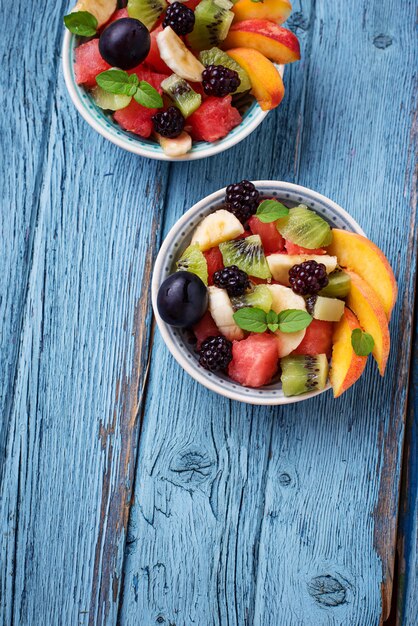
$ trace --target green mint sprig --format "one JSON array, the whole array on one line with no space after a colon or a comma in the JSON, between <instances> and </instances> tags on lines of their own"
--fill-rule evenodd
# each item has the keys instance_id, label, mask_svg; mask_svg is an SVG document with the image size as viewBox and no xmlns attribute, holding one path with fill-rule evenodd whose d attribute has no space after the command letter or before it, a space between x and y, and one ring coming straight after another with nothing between
<instances>
[{"instance_id":1,"label":"green mint sprig","mask_svg":"<svg viewBox=\"0 0 418 626\"><path fill-rule=\"evenodd\" d=\"M233 317L237 325L244 330L257 333L264 333L267 329L274 332L278 330L285 333L293 333L307 328L313 319L306 311L291 309L284 310L278 314L271 310L267 313L261 309L254 307L245 307L235 312Z\"/></svg>"},{"instance_id":2,"label":"green mint sprig","mask_svg":"<svg viewBox=\"0 0 418 626\"><path fill-rule=\"evenodd\" d=\"M352 331L351 338L351 342L354 352L359 356L368 356L372 351L374 347L375 343L373 338L370 334L363 331L359 328L357 328Z\"/></svg>"},{"instance_id":3,"label":"green mint sprig","mask_svg":"<svg viewBox=\"0 0 418 626\"><path fill-rule=\"evenodd\" d=\"M256 216L260 221L264 223L268 223L273 222L288 215L289 209L284 205L276 200L268 199L261 202L257 209Z\"/></svg>"},{"instance_id":4,"label":"green mint sprig","mask_svg":"<svg viewBox=\"0 0 418 626\"><path fill-rule=\"evenodd\" d=\"M69 31L76 35L88 37L94 36L96 34L98 26L98 21L94 15L86 11L76 11L64 16L63 20L66 27Z\"/></svg>"},{"instance_id":5,"label":"green mint sprig","mask_svg":"<svg viewBox=\"0 0 418 626\"><path fill-rule=\"evenodd\" d=\"M147 108L161 108L164 104L161 96L155 88L146 81L139 81L138 76L134 74L129 75L126 71L115 69L111 69L101 73L96 76L96 82L103 90L114 94L131 96L141 105Z\"/></svg>"}]
</instances>

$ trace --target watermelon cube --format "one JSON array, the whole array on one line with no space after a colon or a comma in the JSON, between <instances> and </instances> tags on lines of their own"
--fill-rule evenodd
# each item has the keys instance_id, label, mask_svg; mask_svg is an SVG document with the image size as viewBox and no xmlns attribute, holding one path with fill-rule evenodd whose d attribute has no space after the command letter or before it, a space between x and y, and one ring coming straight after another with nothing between
<instances>
[{"instance_id":1,"label":"watermelon cube","mask_svg":"<svg viewBox=\"0 0 418 626\"><path fill-rule=\"evenodd\" d=\"M159 33L163 30L163 26L161 25L156 28L150 33L150 37L151 41L150 50L144 62L154 70L158 72L165 73L169 75L173 72L170 69L166 64L161 58L156 38Z\"/></svg>"},{"instance_id":2,"label":"watermelon cube","mask_svg":"<svg viewBox=\"0 0 418 626\"><path fill-rule=\"evenodd\" d=\"M249 221L250 228L253 234L257 234L260 236L265 254L269 254L277 252L282 252L284 247L284 240L276 227L276 222L264 223L256 216L252 216Z\"/></svg>"},{"instance_id":3,"label":"watermelon cube","mask_svg":"<svg viewBox=\"0 0 418 626\"><path fill-rule=\"evenodd\" d=\"M297 348L291 353L293 354L314 356L320 354L326 354L330 359L332 350L332 344L334 324L332 322L313 319L309 326L307 327L304 338Z\"/></svg>"},{"instance_id":4,"label":"watermelon cube","mask_svg":"<svg viewBox=\"0 0 418 626\"><path fill-rule=\"evenodd\" d=\"M149 69L142 63L127 72L131 74L135 73L140 81L145 81L152 85L161 95L162 93L161 82L168 78L168 74L166 74L155 72Z\"/></svg>"},{"instance_id":5,"label":"watermelon cube","mask_svg":"<svg viewBox=\"0 0 418 626\"><path fill-rule=\"evenodd\" d=\"M208 275L208 284L213 286L213 274L224 267L222 255L218 246L211 248L203 253L205 257L207 263Z\"/></svg>"},{"instance_id":6,"label":"watermelon cube","mask_svg":"<svg viewBox=\"0 0 418 626\"><path fill-rule=\"evenodd\" d=\"M82 84L88 88L92 88L96 86L96 76L100 73L107 70L111 67L102 57L99 51L99 39L93 39L79 46L75 50L75 60L74 71L77 84Z\"/></svg>"},{"instance_id":7,"label":"watermelon cube","mask_svg":"<svg viewBox=\"0 0 418 626\"><path fill-rule=\"evenodd\" d=\"M240 114L236 108L231 105L232 96L225 96L224 98L212 97L207 98L195 112L188 118L187 122L191 127L191 134L194 139L203 141L214 142L224 137L235 127L241 123L242 119Z\"/></svg>"},{"instance_id":8,"label":"watermelon cube","mask_svg":"<svg viewBox=\"0 0 418 626\"><path fill-rule=\"evenodd\" d=\"M153 130L152 117L158 109L152 109L144 107L132 99L128 106L115 112L114 117L115 121L124 129L145 138L149 138Z\"/></svg>"},{"instance_id":9,"label":"watermelon cube","mask_svg":"<svg viewBox=\"0 0 418 626\"><path fill-rule=\"evenodd\" d=\"M193 332L197 340L197 344L196 348L199 350L203 341L209 337L215 337L221 334L208 310L203 317L193 328Z\"/></svg>"},{"instance_id":10,"label":"watermelon cube","mask_svg":"<svg viewBox=\"0 0 418 626\"><path fill-rule=\"evenodd\" d=\"M233 358L229 365L228 372L229 376L237 382L245 386L257 388L265 385L271 382L278 370L278 346L277 341L274 335L267 333L253 334L241 341L234 341L232 350Z\"/></svg>"}]
</instances>

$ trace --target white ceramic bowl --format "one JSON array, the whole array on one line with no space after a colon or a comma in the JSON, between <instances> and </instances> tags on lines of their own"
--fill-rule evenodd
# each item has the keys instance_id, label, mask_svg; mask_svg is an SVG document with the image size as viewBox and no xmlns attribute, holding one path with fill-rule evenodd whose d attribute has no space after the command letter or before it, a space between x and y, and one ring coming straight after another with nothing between
<instances>
[{"instance_id":1,"label":"white ceramic bowl","mask_svg":"<svg viewBox=\"0 0 418 626\"><path fill-rule=\"evenodd\" d=\"M152 281L152 303L158 326L165 343L176 360L192 377L207 388L231 399L258 405L275 405L288 404L306 400L322 393L322 390L293 397L284 396L280 381L276 380L270 385L257 389L242 386L230 379L226 375L211 373L199 365L194 347L190 342L188 332L168 326L159 316L156 304L158 291L161 284L175 269L176 260L189 243L193 232L200 220L213 211L222 203L225 193L225 188L204 198L185 213L171 229L162 245L156 260ZM365 235L357 222L344 210L338 205L324 196L307 188L290 183L275 181L254 181L255 185L262 195L269 197L276 197L288 205L303 203L313 209L333 226ZM324 391L330 388L329 384Z\"/></svg>"},{"instance_id":2,"label":"white ceramic bowl","mask_svg":"<svg viewBox=\"0 0 418 626\"><path fill-rule=\"evenodd\" d=\"M224 151L240 142L255 130L266 116L268 112L262 111L255 100L244 114L241 124L232 130L225 138L213 143L205 142L194 142L191 151L182 157L170 157L165 154L159 144L151 139L144 139L134 134L124 130L108 115L96 105L88 90L76 83L74 72L74 52L78 38L66 30L64 37L62 53L63 72L66 85L70 96L78 111L91 127L104 137L119 147L139 155L154 159L169 161L189 161L209 157ZM284 66L277 66L283 77Z\"/></svg>"}]
</instances>

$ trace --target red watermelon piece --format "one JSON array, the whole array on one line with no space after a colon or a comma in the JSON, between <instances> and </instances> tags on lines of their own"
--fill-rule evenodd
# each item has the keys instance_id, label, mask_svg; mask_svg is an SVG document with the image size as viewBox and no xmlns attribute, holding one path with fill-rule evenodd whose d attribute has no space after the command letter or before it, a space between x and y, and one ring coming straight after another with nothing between
<instances>
[{"instance_id":1,"label":"red watermelon piece","mask_svg":"<svg viewBox=\"0 0 418 626\"><path fill-rule=\"evenodd\" d=\"M197 349L199 350L203 341L209 337L213 336L217 336L221 335L221 334L208 310L203 317L193 328L193 332L197 340Z\"/></svg>"},{"instance_id":2,"label":"red watermelon piece","mask_svg":"<svg viewBox=\"0 0 418 626\"><path fill-rule=\"evenodd\" d=\"M162 81L169 77L167 74L159 73L153 71L149 69L142 63L127 72L131 74L135 73L140 81L146 81L151 85L162 95L162 90L161 85Z\"/></svg>"},{"instance_id":3,"label":"red watermelon piece","mask_svg":"<svg viewBox=\"0 0 418 626\"><path fill-rule=\"evenodd\" d=\"M311 255L321 255L326 254L326 250L322 249L310 249L299 246L287 240L286 239L284 243L287 253L290 255L302 255L306 254Z\"/></svg>"},{"instance_id":4,"label":"red watermelon piece","mask_svg":"<svg viewBox=\"0 0 418 626\"><path fill-rule=\"evenodd\" d=\"M152 117L157 110L144 107L132 99L128 106L115 112L114 117L115 121L124 129L140 136L147 139L151 134L153 130Z\"/></svg>"},{"instance_id":5,"label":"red watermelon piece","mask_svg":"<svg viewBox=\"0 0 418 626\"><path fill-rule=\"evenodd\" d=\"M311 323L307 328L304 338L297 348L291 354L310 355L326 354L330 359L332 348L333 326L333 322L323 321L313 319Z\"/></svg>"},{"instance_id":6,"label":"red watermelon piece","mask_svg":"<svg viewBox=\"0 0 418 626\"><path fill-rule=\"evenodd\" d=\"M232 350L233 358L229 365L228 374L232 379L245 386L257 388L270 383L272 379L278 371L278 346L276 338L272 335L268 333L254 334L241 341L234 341Z\"/></svg>"},{"instance_id":7,"label":"red watermelon piece","mask_svg":"<svg viewBox=\"0 0 418 626\"><path fill-rule=\"evenodd\" d=\"M213 274L224 267L223 262L223 258L221 253L219 247L213 247L203 253L205 257L207 262L208 274L208 284L213 286Z\"/></svg>"},{"instance_id":8,"label":"red watermelon piece","mask_svg":"<svg viewBox=\"0 0 418 626\"><path fill-rule=\"evenodd\" d=\"M211 142L216 141L224 137L235 127L240 124L242 119L240 114L236 108L231 105L232 96L227 96L223 98L210 97L205 100L201 105L187 120L187 124L191 126L191 133L194 139Z\"/></svg>"},{"instance_id":9,"label":"red watermelon piece","mask_svg":"<svg viewBox=\"0 0 418 626\"><path fill-rule=\"evenodd\" d=\"M75 50L75 60L74 71L77 84L82 84L88 88L92 88L96 86L96 76L100 73L107 70L111 67L101 56L99 50L99 39L93 39L79 46Z\"/></svg>"},{"instance_id":10,"label":"red watermelon piece","mask_svg":"<svg viewBox=\"0 0 418 626\"><path fill-rule=\"evenodd\" d=\"M151 40L151 44L149 53L144 62L148 65L154 70L158 72L165 73L170 75L172 72L166 64L161 58L156 38L159 33L163 30L163 26L161 25L156 28L150 33Z\"/></svg>"},{"instance_id":11,"label":"red watermelon piece","mask_svg":"<svg viewBox=\"0 0 418 626\"><path fill-rule=\"evenodd\" d=\"M113 22L123 18L129 18L129 14L128 13L127 8L123 8L116 11L115 12L111 17L107 23L106 26Z\"/></svg>"},{"instance_id":12,"label":"red watermelon piece","mask_svg":"<svg viewBox=\"0 0 418 626\"><path fill-rule=\"evenodd\" d=\"M257 234L260 236L265 253L269 254L283 251L284 247L284 240L283 238L277 229L275 222L264 223L255 216L252 216L249 221L249 225L253 234Z\"/></svg>"}]
</instances>

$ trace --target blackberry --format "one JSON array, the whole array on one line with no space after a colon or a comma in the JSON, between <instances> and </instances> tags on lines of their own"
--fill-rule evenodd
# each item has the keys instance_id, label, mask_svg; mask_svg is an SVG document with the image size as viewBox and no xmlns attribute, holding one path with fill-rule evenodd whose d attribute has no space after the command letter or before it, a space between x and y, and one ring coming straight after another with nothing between
<instances>
[{"instance_id":1,"label":"blackberry","mask_svg":"<svg viewBox=\"0 0 418 626\"><path fill-rule=\"evenodd\" d=\"M175 31L177 35L182 36L192 32L195 22L195 14L192 10L180 2L175 2L168 6L163 22L163 27L165 28L169 26Z\"/></svg>"},{"instance_id":2,"label":"blackberry","mask_svg":"<svg viewBox=\"0 0 418 626\"><path fill-rule=\"evenodd\" d=\"M222 65L210 65L202 72L202 84L205 94L209 96L223 97L236 91L239 86L241 81L237 72Z\"/></svg>"},{"instance_id":3,"label":"blackberry","mask_svg":"<svg viewBox=\"0 0 418 626\"><path fill-rule=\"evenodd\" d=\"M174 106L171 106L165 111L157 113L151 117L152 119L155 131L164 137L171 138L179 137L184 128L185 120L178 108Z\"/></svg>"},{"instance_id":4,"label":"blackberry","mask_svg":"<svg viewBox=\"0 0 418 626\"><path fill-rule=\"evenodd\" d=\"M225 196L226 209L231 212L244 224L247 222L250 217L256 213L259 201L259 192L251 182L247 180L240 181L242 182L229 185L226 190L226 198Z\"/></svg>"},{"instance_id":5,"label":"blackberry","mask_svg":"<svg viewBox=\"0 0 418 626\"><path fill-rule=\"evenodd\" d=\"M213 371L226 370L232 358L232 342L227 339L222 335L209 337L202 342L199 354L199 362L201 366L208 370Z\"/></svg>"},{"instance_id":6,"label":"blackberry","mask_svg":"<svg viewBox=\"0 0 418 626\"><path fill-rule=\"evenodd\" d=\"M306 298L306 306L307 312L311 315L313 315L314 308L316 303L317 297L316 295L313 295Z\"/></svg>"},{"instance_id":7,"label":"blackberry","mask_svg":"<svg viewBox=\"0 0 418 626\"><path fill-rule=\"evenodd\" d=\"M289 282L292 289L296 294L303 295L312 295L316 294L328 284L328 277L325 265L314 260L308 260L291 268L289 272Z\"/></svg>"},{"instance_id":8,"label":"blackberry","mask_svg":"<svg viewBox=\"0 0 418 626\"><path fill-rule=\"evenodd\" d=\"M236 265L232 265L216 271L213 275L213 282L215 286L226 290L229 296L236 297L243 295L250 286L250 284L247 273L241 270Z\"/></svg>"}]
</instances>

